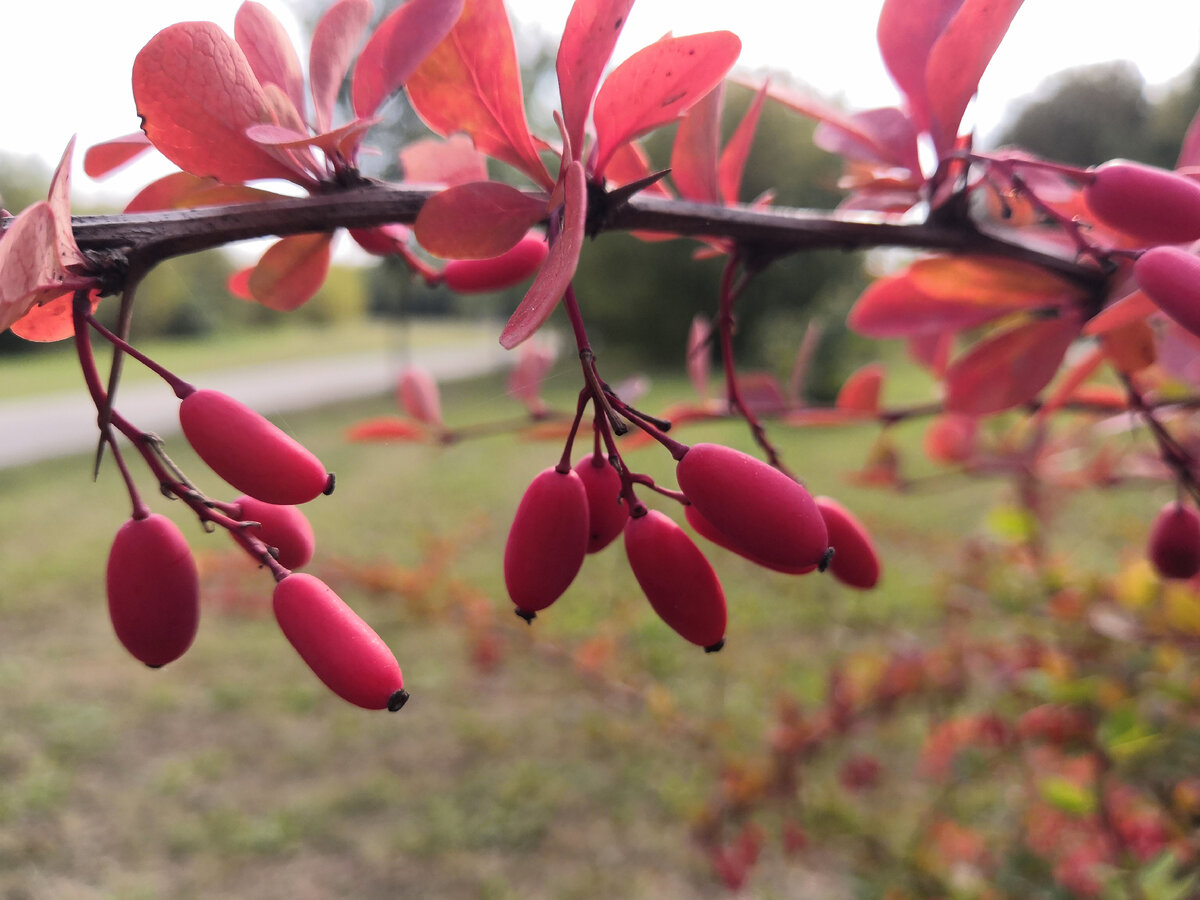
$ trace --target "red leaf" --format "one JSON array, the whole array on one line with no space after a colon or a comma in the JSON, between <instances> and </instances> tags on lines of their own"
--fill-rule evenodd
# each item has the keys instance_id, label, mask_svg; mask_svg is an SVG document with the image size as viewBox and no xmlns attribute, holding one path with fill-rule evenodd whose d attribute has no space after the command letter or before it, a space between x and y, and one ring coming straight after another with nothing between
<instances>
[{"instance_id":1,"label":"red leaf","mask_svg":"<svg viewBox=\"0 0 1200 900\"><path fill-rule=\"evenodd\" d=\"M1078 295L1078 290L1061 278L1034 265L997 257L969 256L938 256L920 260L911 266L908 273L917 288L934 297L953 298L969 297L981 305L994 305L1009 309L1019 309L1062 302L1064 295Z\"/></svg>"},{"instance_id":2,"label":"red leaf","mask_svg":"<svg viewBox=\"0 0 1200 900\"><path fill-rule=\"evenodd\" d=\"M851 160L881 166L902 168L911 173L920 173L917 137L910 117L896 107L884 107L859 112L846 116L842 123L822 120L813 134L814 143L823 149ZM851 124L853 131L844 127L844 123Z\"/></svg>"},{"instance_id":3,"label":"red leaf","mask_svg":"<svg viewBox=\"0 0 1200 900\"><path fill-rule=\"evenodd\" d=\"M307 184L310 180L246 137L245 130L252 125L272 123L267 99L240 47L215 24L208 22L186 22L167 27L152 38L136 57L133 69L133 91L138 114L142 117L144 132L157 149L180 168L197 176L211 176L225 182L237 183L255 179L280 178Z\"/></svg>"},{"instance_id":4,"label":"red leaf","mask_svg":"<svg viewBox=\"0 0 1200 900\"><path fill-rule=\"evenodd\" d=\"M1000 412L1030 401L1049 383L1058 369L1068 348L1080 331L1078 316L1065 315L1055 319L1035 321L1015 327L979 342L966 354L951 365L946 375L946 411L977 415Z\"/></svg>"},{"instance_id":5,"label":"red leaf","mask_svg":"<svg viewBox=\"0 0 1200 900\"><path fill-rule=\"evenodd\" d=\"M884 371L882 363L874 362L865 365L850 375L843 384L837 396L835 405L838 409L863 413L873 416L878 412Z\"/></svg>"},{"instance_id":6,"label":"red leaf","mask_svg":"<svg viewBox=\"0 0 1200 900\"><path fill-rule=\"evenodd\" d=\"M671 160L671 177L681 197L694 202L720 204L720 187L718 181L718 159L720 150L721 112L724 94L723 85L718 85L690 108L680 121L673 145Z\"/></svg>"},{"instance_id":7,"label":"red leaf","mask_svg":"<svg viewBox=\"0 0 1200 900\"><path fill-rule=\"evenodd\" d=\"M1158 311L1158 306L1142 290L1136 290L1110 304L1088 322L1083 330L1086 335L1096 335L1124 327L1134 322L1140 321Z\"/></svg>"},{"instance_id":8,"label":"red leaf","mask_svg":"<svg viewBox=\"0 0 1200 900\"><path fill-rule=\"evenodd\" d=\"M424 441L428 435L427 429L418 423L406 418L393 416L384 416L361 421L350 427L346 433L346 439L353 442L386 441Z\"/></svg>"},{"instance_id":9,"label":"red leaf","mask_svg":"<svg viewBox=\"0 0 1200 900\"><path fill-rule=\"evenodd\" d=\"M332 236L326 232L295 235L281 239L268 249L250 275L248 286L253 298L263 305L279 311L291 311L302 305L314 296L323 284L330 265Z\"/></svg>"},{"instance_id":10,"label":"red leaf","mask_svg":"<svg viewBox=\"0 0 1200 900\"><path fill-rule=\"evenodd\" d=\"M212 178L203 178L184 172L175 172L151 183L141 190L123 210L127 213L192 208L258 202L280 198L279 194L241 185L229 185L221 183Z\"/></svg>"},{"instance_id":11,"label":"red leaf","mask_svg":"<svg viewBox=\"0 0 1200 900\"><path fill-rule=\"evenodd\" d=\"M431 129L444 137L459 131L469 134L480 152L516 167L548 190L555 185L536 151L526 121L520 75L512 32L502 0L467 0L463 13L447 37L426 58L405 84L413 107Z\"/></svg>"},{"instance_id":12,"label":"red leaf","mask_svg":"<svg viewBox=\"0 0 1200 900\"><path fill-rule=\"evenodd\" d=\"M390 224L366 229L350 229L351 236L363 249L374 255L385 256L401 254L407 247L407 240L411 230L407 226L399 224Z\"/></svg>"},{"instance_id":13,"label":"red leaf","mask_svg":"<svg viewBox=\"0 0 1200 900\"><path fill-rule=\"evenodd\" d=\"M386 17L376 29L361 52L354 68L351 93L353 109L358 117L370 117L389 95L398 90L432 50L444 39L462 13L465 0L410 0Z\"/></svg>"},{"instance_id":14,"label":"red leaf","mask_svg":"<svg viewBox=\"0 0 1200 900\"><path fill-rule=\"evenodd\" d=\"M301 65L290 40L280 22L260 3L248 0L240 6L235 16L234 36L261 86L276 85L288 97L293 107L302 117L305 108L304 81Z\"/></svg>"},{"instance_id":15,"label":"red leaf","mask_svg":"<svg viewBox=\"0 0 1200 900\"><path fill-rule=\"evenodd\" d=\"M70 171L76 137L72 137L68 144L52 177L48 194L48 202L54 215L56 226L56 244L61 266L86 268L88 263L77 246L72 229L70 201Z\"/></svg>"},{"instance_id":16,"label":"red leaf","mask_svg":"<svg viewBox=\"0 0 1200 900\"><path fill-rule=\"evenodd\" d=\"M443 427L443 423L438 386L436 381L428 371L420 367L413 366L405 369L401 375L398 385L398 395L402 408L412 417L422 423L437 428Z\"/></svg>"},{"instance_id":17,"label":"red leaf","mask_svg":"<svg viewBox=\"0 0 1200 900\"><path fill-rule=\"evenodd\" d=\"M965 0L885 0L877 25L877 39L883 60L890 74L907 99L909 108L922 130L929 130L930 118L929 100L927 92L926 69L933 46Z\"/></svg>"},{"instance_id":18,"label":"red leaf","mask_svg":"<svg viewBox=\"0 0 1200 900\"><path fill-rule=\"evenodd\" d=\"M252 266L237 271L230 275L227 282L227 288L231 295L241 300L252 302L254 298L249 286L249 281L254 271L254 267Z\"/></svg>"},{"instance_id":19,"label":"red leaf","mask_svg":"<svg viewBox=\"0 0 1200 900\"><path fill-rule=\"evenodd\" d=\"M963 0L959 8L931 49L925 69L925 77L930 108L930 125L936 147L943 153L953 147L965 109L977 90L979 81L1024 0ZM911 18L914 14L910 2L908 14Z\"/></svg>"},{"instance_id":20,"label":"red leaf","mask_svg":"<svg viewBox=\"0 0 1200 900\"><path fill-rule=\"evenodd\" d=\"M98 179L114 171L153 147L143 132L135 133L112 139L92 146L86 151L84 159L84 171L91 178Z\"/></svg>"},{"instance_id":21,"label":"red leaf","mask_svg":"<svg viewBox=\"0 0 1200 900\"><path fill-rule=\"evenodd\" d=\"M969 295L958 298L944 298L932 296L919 289L909 273L877 280L860 296L847 317L847 325L859 335L875 338L909 337L921 335L935 335L977 326L1002 315L1010 309L1006 306L979 302Z\"/></svg>"},{"instance_id":22,"label":"red leaf","mask_svg":"<svg viewBox=\"0 0 1200 900\"><path fill-rule=\"evenodd\" d=\"M466 259L492 258L508 250L521 240L532 225L546 217L545 201L530 197L507 184L483 181L452 187L430 198L421 209L414 225L414 232L421 245L432 254L445 258Z\"/></svg>"},{"instance_id":23,"label":"red leaf","mask_svg":"<svg viewBox=\"0 0 1200 900\"><path fill-rule=\"evenodd\" d=\"M564 121L569 139L577 157L582 155L586 120L602 73L610 58L634 0L576 0L565 24L556 60L556 66Z\"/></svg>"},{"instance_id":24,"label":"red leaf","mask_svg":"<svg viewBox=\"0 0 1200 900\"><path fill-rule=\"evenodd\" d=\"M372 3L368 0L337 0L322 17L314 30L309 59L309 77L314 106L316 130L321 133L329 129L336 100L362 34L369 24L372 13Z\"/></svg>"},{"instance_id":25,"label":"red leaf","mask_svg":"<svg viewBox=\"0 0 1200 900\"><path fill-rule=\"evenodd\" d=\"M584 239L587 207L586 181L582 164L576 160L568 166L565 179L565 207L563 229L552 247L533 284L506 325L500 337L501 346L511 349L530 337L543 324L568 288L576 270Z\"/></svg>"},{"instance_id":26,"label":"red leaf","mask_svg":"<svg viewBox=\"0 0 1200 900\"><path fill-rule=\"evenodd\" d=\"M727 204L738 203L743 173L750 152L763 104L767 94L767 83L755 95L721 155L718 164L718 177L721 200Z\"/></svg>"},{"instance_id":27,"label":"red leaf","mask_svg":"<svg viewBox=\"0 0 1200 900\"><path fill-rule=\"evenodd\" d=\"M74 333L73 318L74 293L67 293L41 305L33 307L21 318L12 324L11 329L13 333L25 340L36 342L54 342L71 337ZM90 294L91 310L94 312L100 301L100 293L94 289Z\"/></svg>"},{"instance_id":28,"label":"red leaf","mask_svg":"<svg viewBox=\"0 0 1200 900\"><path fill-rule=\"evenodd\" d=\"M476 150L470 138L458 133L447 139L429 138L418 140L408 144L398 152L406 183L442 184L447 187L488 180L486 158Z\"/></svg>"},{"instance_id":29,"label":"red leaf","mask_svg":"<svg viewBox=\"0 0 1200 900\"><path fill-rule=\"evenodd\" d=\"M605 80L596 97L593 116L597 137L593 175L600 177L615 150L623 144L673 120L715 87L731 68L740 53L741 43L737 36L726 30L677 38L666 37L636 53L616 68Z\"/></svg>"},{"instance_id":30,"label":"red leaf","mask_svg":"<svg viewBox=\"0 0 1200 900\"><path fill-rule=\"evenodd\" d=\"M7 329L38 303L45 303L61 295L67 275L61 264L57 249L55 216L49 202L41 201L26 208L13 221L0 239L0 330Z\"/></svg>"}]
</instances>

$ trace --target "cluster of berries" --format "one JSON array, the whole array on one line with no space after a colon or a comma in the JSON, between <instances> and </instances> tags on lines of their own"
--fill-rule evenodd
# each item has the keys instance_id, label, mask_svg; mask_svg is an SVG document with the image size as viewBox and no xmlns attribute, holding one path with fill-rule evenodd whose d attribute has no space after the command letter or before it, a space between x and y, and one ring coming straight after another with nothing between
<instances>
[{"instance_id":1,"label":"cluster of berries","mask_svg":"<svg viewBox=\"0 0 1200 900\"><path fill-rule=\"evenodd\" d=\"M313 528L297 506L333 489L333 478L316 456L256 412L225 394L211 390L191 390L181 399L180 420L185 437L200 458L219 476L245 495L228 504L204 498L200 505L203 521L228 529L237 542L276 576L272 607L281 630L313 672L338 696L363 708L398 710L408 698L396 658L380 637L330 588L313 575L291 571L309 563L314 551ZM118 530L109 554L106 581L109 613L116 635L130 653L148 666L160 667L180 657L191 645L199 628L199 573L183 533L172 520L135 502L135 515ZM183 488L184 498L197 499Z\"/></svg>"},{"instance_id":2,"label":"cluster of berries","mask_svg":"<svg viewBox=\"0 0 1200 900\"><path fill-rule=\"evenodd\" d=\"M551 467L535 477L520 502L508 536L504 561L505 584L518 614L528 621L558 599L572 583L588 554L598 552L623 533L629 565L655 612L682 637L712 653L723 646L727 621L726 601L719 579L698 545L674 519L635 500L617 468L596 452L571 468ZM813 498L801 484L764 462L726 446L702 443L684 449L675 470L689 524L701 536L764 567L792 575L827 569L847 584L864 590L876 586L880 571L879 558L867 530L843 506L826 498Z\"/></svg>"}]
</instances>

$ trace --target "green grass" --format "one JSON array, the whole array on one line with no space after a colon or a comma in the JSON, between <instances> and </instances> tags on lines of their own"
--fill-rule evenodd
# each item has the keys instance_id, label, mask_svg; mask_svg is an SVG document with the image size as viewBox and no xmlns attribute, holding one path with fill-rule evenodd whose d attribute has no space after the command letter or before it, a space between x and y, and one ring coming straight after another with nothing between
<instances>
[{"instance_id":1,"label":"green grass","mask_svg":"<svg viewBox=\"0 0 1200 900\"><path fill-rule=\"evenodd\" d=\"M294 654L270 618L270 578L239 557L223 534L208 535L141 480L153 505L182 524L204 571L204 612L198 641L182 659L157 672L134 663L112 636L104 604L103 573L108 544L129 508L111 464L94 485L82 456L0 473L0 896L196 898L211 897L691 898L725 896L687 838L690 819L715 789L722 759L762 749L764 729L781 690L819 699L827 664L860 650L917 642L932 637L943 603L937 584L958 561L963 539L982 535L986 511L1009 496L1005 484L981 481L902 496L855 486L846 480L878 436L874 427L777 432L784 455L815 492L834 494L872 526L885 559L885 582L876 592L857 594L826 578L776 576L715 548L709 554L728 591L731 619L727 649L710 657L670 633L647 609L617 545L590 559L572 590L528 628L512 617L500 574L501 551L512 512L530 478L557 458L559 446L508 435L452 444L346 444L341 435L351 422L395 411L386 397L288 416L288 427L338 474L338 491L308 509L319 539L313 568L378 629L400 659L413 700L399 715L360 711L329 695ZM1051 551L1102 566L1139 537L1156 499L1131 494L1064 500ZM517 410L494 381L448 385L442 401L452 424L507 418ZM621 687L591 681L571 665L571 650L598 634L612 639ZM813 861L787 862L769 848L770 871L753 884L766 897L791 897ZM472 608L500 638L502 665L488 672L471 664ZM750 446L744 427L729 423L687 428L681 439ZM922 425L911 422L891 435L915 476L931 472L916 456ZM631 464L670 485L671 461L651 447L630 453ZM184 446L170 453L206 490L220 492ZM653 410L684 394L680 382L667 379L642 405ZM575 380L570 371L550 381L558 408L571 406ZM676 711L676 719L643 705L647 689ZM830 774L818 767L813 789L819 796ZM420 573L440 546L446 563Z\"/></svg>"}]
</instances>

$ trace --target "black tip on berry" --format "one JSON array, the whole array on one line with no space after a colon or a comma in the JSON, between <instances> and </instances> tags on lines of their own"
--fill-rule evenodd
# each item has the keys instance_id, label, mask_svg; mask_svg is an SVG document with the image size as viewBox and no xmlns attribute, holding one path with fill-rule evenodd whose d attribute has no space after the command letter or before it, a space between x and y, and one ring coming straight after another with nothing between
<instances>
[{"instance_id":1,"label":"black tip on berry","mask_svg":"<svg viewBox=\"0 0 1200 900\"><path fill-rule=\"evenodd\" d=\"M154 670L161 669L166 664L152 664L146 663L147 668Z\"/></svg>"},{"instance_id":2,"label":"black tip on berry","mask_svg":"<svg viewBox=\"0 0 1200 900\"><path fill-rule=\"evenodd\" d=\"M818 565L818 571L823 573L827 570L835 554L835 549L832 547L828 547Z\"/></svg>"},{"instance_id":3,"label":"black tip on berry","mask_svg":"<svg viewBox=\"0 0 1200 900\"><path fill-rule=\"evenodd\" d=\"M536 612L524 610L517 607L514 611L516 615L525 620L527 624L531 625L535 617L536 619Z\"/></svg>"},{"instance_id":4,"label":"black tip on berry","mask_svg":"<svg viewBox=\"0 0 1200 900\"><path fill-rule=\"evenodd\" d=\"M719 651L725 646L725 638L722 638L714 644L704 647L705 653L714 653Z\"/></svg>"},{"instance_id":5,"label":"black tip on berry","mask_svg":"<svg viewBox=\"0 0 1200 900\"><path fill-rule=\"evenodd\" d=\"M336 484L336 477L334 473L329 473L326 485L322 492L326 496L330 495L334 492Z\"/></svg>"},{"instance_id":6,"label":"black tip on berry","mask_svg":"<svg viewBox=\"0 0 1200 900\"><path fill-rule=\"evenodd\" d=\"M393 693L389 698L387 705L387 709L392 712L399 711L406 703L410 697L410 693L403 689L400 689Z\"/></svg>"}]
</instances>

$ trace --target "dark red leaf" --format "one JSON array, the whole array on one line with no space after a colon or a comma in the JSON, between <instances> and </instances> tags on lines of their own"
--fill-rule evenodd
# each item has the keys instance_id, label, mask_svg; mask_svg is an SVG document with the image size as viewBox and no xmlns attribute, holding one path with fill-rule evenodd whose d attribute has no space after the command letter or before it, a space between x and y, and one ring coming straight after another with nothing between
<instances>
[{"instance_id":1,"label":"dark red leaf","mask_svg":"<svg viewBox=\"0 0 1200 900\"><path fill-rule=\"evenodd\" d=\"M740 54L741 43L737 36L726 30L677 38L666 37L636 53L616 68L606 79L596 96L593 118L597 136L594 176L601 177L613 153L623 144L673 120L715 87L725 76Z\"/></svg>"},{"instance_id":2,"label":"dark red leaf","mask_svg":"<svg viewBox=\"0 0 1200 900\"><path fill-rule=\"evenodd\" d=\"M469 0L453 29L407 80L406 87L414 109L433 131L445 137L460 131L470 135L479 151L516 167L549 191L554 184L535 147L526 122L520 75L512 32L502 0Z\"/></svg>"},{"instance_id":3,"label":"dark red leaf","mask_svg":"<svg viewBox=\"0 0 1200 900\"><path fill-rule=\"evenodd\" d=\"M273 123L267 99L240 47L213 22L188 22L170 26L151 39L136 57L133 69L133 91L138 114L142 117L144 132L157 149L180 168L197 176L211 176L229 184L256 179L278 178L309 183L309 178L245 136L246 129L254 125Z\"/></svg>"},{"instance_id":4,"label":"dark red leaf","mask_svg":"<svg viewBox=\"0 0 1200 900\"><path fill-rule=\"evenodd\" d=\"M966 354L952 364L946 374L946 411L976 415L983 415L1007 410L1032 400L1051 380L1057 371L1069 347L1081 330L1078 316L1067 314L1055 319L1033 321L1010 329L979 342Z\"/></svg>"},{"instance_id":5,"label":"dark red leaf","mask_svg":"<svg viewBox=\"0 0 1200 900\"><path fill-rule=\"evenodd\" d=\"M298 58L286 32L276 17L259 3L248 0L239 7L235 17L234 36L261 86L275 85L286 95L294 109L303 117L305 105L303 72Z\"/></svg>"},{"instance_id":6,"label":"dark red leaf","mask_svg":"<svg viewBox=\"0 0 1200 900\"><path fill-rule=\"evenodd\" d=\"M558 51L556 65L564 121L569 140L577 156L582 155L586 120L601 75L610 57L634 0L576 0L564 28Z\"/></svg>"},{"instance_id":7,"label":"dark red leaf","mask_svg":"<svg viewBox=\"0 0 1200 900\"><path fill-rule=\"evenodd\" d=\"M409 0L384 19L374 32L361 52L355 65L351 89L352 105L356 115L363 118L372 116L387 97L400 88L425 58L446 36L462 13L464 0Z\"/></svg>"},{"instance_id":8,"label":"dark red leaf","mask_svg":"<svg viewBox=\"0 0 1200 900\"><path fill-rule=\"evenodd\" d=\"M248 287L254 299L263 305L279 311L292 311L313 297L323 284L330 265L332 235L327 233L294 235L280 240L267 250L250 275Z\"/></svg>"},{"instance_id":9,"label":"dark red leaf","mask_svg":"<svg viewBox=\"0 0 1200 900\"><path fill-rule=\"evenodd\" d=\"M718 174L718 159L720 151L721 113L724 95L723 86L718 85L690 108L680 121L673 145L671 160L671 177L681 197L694 202L717 204L721 202Z\"/></svg>"},{"instance_id":10,"label":"dark red leaf","mask_svg":"<svg viewBox=\"0 0 1200 900\"><path fill-rule=\"evenodd\" d=\"M565 206L563 230L553 245L534 282L504 328L500 338L501 345L507 349L512 349L533 335L549 316L567 289L575 273L584 240L587 206L586 180L582 164L575 160L567 169L565 180Z\"/></svg>"},{"instance_id":11,"label":"dark red leaf","mask_svg":"<svg viewBox=\"0 0 1200 900\"><path fill-rule=\"evenodd\" d=\"M309 77L314 106L316 131L321 132L328 130L338 95L362 35L369 23L372 13L372 0L337 0L320 19L314 31L310 50Z\"/></svg>"},{"instance_id":12,"label":"dark red leaf","mask_svg":"<svg viewBox=\"0 0 1200 900\"><path fill-rule=\"evenodd\" d=\"M142 132L135 133L112 139L92 146L86 151L84 159L84 171L90 178L99 179L119 168L149 150L153 146Z\"/></svg>"},{"instance_id":13,"label":"dark red leaf","mask_svg":"<svg viewBox=\"0 0 1200 900\"><path fill-rule=\"evenodd\" d=\"M425 203L415 222L414 232L418 240L427 251L442 258L465 259L480 259L498 256L512 247L523 238L531 226L546 217L545 201L527 195L508 185L485 181L455 186L435 195Z\"/></svg>"}]
</instances>

